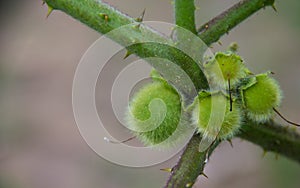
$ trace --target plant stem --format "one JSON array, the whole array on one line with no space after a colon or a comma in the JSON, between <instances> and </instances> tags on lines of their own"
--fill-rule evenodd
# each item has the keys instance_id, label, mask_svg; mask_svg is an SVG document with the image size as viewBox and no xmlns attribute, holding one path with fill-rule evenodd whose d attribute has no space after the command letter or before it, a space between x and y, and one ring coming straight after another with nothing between
<instances>
[{"instance_id":1,"label":"plant stem","mask_svg":"<svg viewBox=\"0 0 300 188\"><path fill-rule=\"evenodd\" d=\"M102 2L95 0L87 0L83 1L73 0L44 0L50 7L61 10L99 32L104 34L124 25L132 23L139 27L140 23ZM241 133L238 136L261 146L268 151L273 151L299 161L300 153L300 136L295 132L283 128L276 124L258 125L252 123L248 123L242 127ZM274 0L244 0L234 6L202 26L198 33L201 39L208 45L219 40L220 37L255 12L268 5L273 5ZM166 187L185 187L193 185L198 175L202 173L205 164L206 152L210 155L217 143L208 151L201 153L198 152L198 146L201 139L199 135L194 135L187 146L178 163L174 168ZM156 56L168 59L181 67L191 78L197 89L207 88L206 79L196 63L186 57L182 54L171 48L156 44L140 44L128 48L130 52L135 53L141 57L152 57ZM170 43L170 39L163 36L148 27L141 24L142 31L137 27L126 28L126 32L118 33L118 35L112 35L111 38L122 45L129 40L155 39L161 41L163 45ZM178 25L180 23L186 28L191 28L190 22L178 21Z\"/></svg>"},{"instance_id":2,"label":"plant stem","mask_svg":"<svg viewBox=\"0 0 300 188\"><path fill-rule=\"evenodd\" d=\"M203 152L199 152L199 144L201 140L201 136L198 134L192 137L185 149L183 153L180 157L176 165L172 169L171 173L165 186L165 188L190 187L194 184L200 173L204 174L203 171L206 163L207 158L212 153L207 150ZM174 4L175 22L177 26L182 27L196 34L195 17L194 12L195 14L195 9L194 0L174 0ZM180 29L176 29L176 36L178 41L182 41L186 40L185 33ZM216 143L215 147L218 145Z\"/></svg>"},{"instance_id":3,"label":"plant stem","mask_svg":"<svg viewBox=\"0 0 300 188\"><path fill-rule=\"evenodd\" d=\"M178 65L183 70L184 70L192 81L197 90L208 87L207 81L198 64L192 60L193 59L174 47L175 43L171 39L155 31L149 27L122 13L107 4L97 0L87 0L83 1L73 0L45 0L48 6L54 9L60 10L99 32L103 34L108 34L107 36L121 45L127 47L127 49L131 54L136 54L142 58L151 57L157 57L168 60ZM164 68L166 67L160 68L158 63L154 62L149 63L156 68L161 74L174 74L171 70ZM118 32L109 32L121 27L123 29ZM128 46L128 43L134 43L134 45ZM143 42L145 41L156 41L154 42Z\"/></svg>"},{"instance_id":4,"label":"plant stem","mask_svg":"<svg viewBox=\"0 0 300 188\"><path fill-rule=\"evenodd\" d=\"M300 162L300 134L296 131L288 127L284 127L274 122L271 123L258 125L253 123L246 123L242 128L241 132L237 136L244 139L256 144L262 147L266 151L270 151L281 154L285 156L298 162Z\"/></svg>"},{"instance_id":5,"label":"plant stem","mask_svg":"<svg viewBox=\"0 0 300 188\"><path fill-rule=\"evenodd\" d=\"M196 33L195 18L195 9L194 0L174 0L174 4L175 20L176 25L177 25L186 29L194 33Z\"/></svg>"},{"instance_id":6,"label":"plant stem","mask_svg":"<svg viewBox=\"0 0 300 188\"><path fill-rule=\"evenodd\" d=\"M196 38L200 40L197 36L195 21L195 7L194 0L173 0L174 2L174 6L175 22L176 26L173 31L172 37L176 40L178 41L177 46L178 47L183 46L183 48L190 52L194 54L199 54L204 53L204 51L208 48L206 48L202 51L193 45L186 41L190 41L190 36L186 34L187 30L193 33ZM193 99L196 96L192 96ZM201 42L204 44L202 40ZM206 88L201 88L204 89Z\"/></svg>"},{"instance_id":7,"label":"plant stem","mask_svg":"<svg viewBox=\"0 0 300 188\"><path fill-rule=\"evenodd\" d=\"M199 28L198 33L199 36L208 46L213 43L219 41L220 37L227 33L233 28L244 20L249 17L254 13L261 9L266 7L267 6L274 6L274 1L276 0L242 0L227 10L223 12L208 22L203 25Z\"/></svg>"},{"instance_id":8,"label":"plant stem","mask_svg":"<svg viewBox=\"0 0 300 188\"><path fill-rule=\"evenodd\" d=\"M201 140L201 136L198 134L193 136L186 147L177 164L172 169L171 175L168 180L166 186L165 184L165 188L171 188L192 187L200 173L201 174L205 175L203 171L208 159L214 149L218 146L219 142L214 143L209 149L204 152L199 152L199 144Z\"/></svg>"},{"instance_id":9,"label":"plant stem","mask_svg":"<svg viewBox=\"0 0 300 188\"><path fill-rule=\"evenodd\" d=\"M289 127L284 127L274 122L271 122L267 124L257 124L252 122L248 122L242 126L241 132L236 136L246 140L247 140L262 147L265 151L269 151L273 152L278 153L296 161L300 163L300 134L294 130ZM203 171L206 163L205 162L207 156L210 156L219 143L215 143L208 151L200 153L198 150L201 139L200 135L194 135L190 141L175 167L174 167L165 187L167 188L188 187L193 185L199 175L204 174Z\"/></svg>"},{"instance_id":10,"label":"plant stem","mask_svg":"<svg viewBox=\"0 0 300 188\"><path fill-rule=\"evenodd\" d=\"M199 37L208 45L218 41L221 36L226 33L235 26L251 15L255 12L268 5L273 5L275 0L246 0L240 2L236 4L232 7L225 11L202 26L199 31ZM165 187L175 188L180 187L185 187L192 186L196 180L199 174L203 173L206 157L206 152L200 153L198 151L198 146L202 137L194 135L185 150L181 157L174 168L169 178ZM244 126L243 130L240 135L240 137L252 142L260 145L268 150L272 151L283 152L283 155L290 156L292 149L285 149L273 148L270 142L271 141L274 143L274 136L270 141L270 137L273 131L278 133L276 127L274 130L270 127L268 132L264 132L263 130L258 128L255 124L251 126ZM289 141L282 139L278 142L282 143L289 144L293 141L296 141L292 145L299 148L294 150L300 150L300 148L296 142L300 142L300 140L295 137L295 139ZM259 132L260 137L258 140L254 132ZM264 133L268 133L269 138L264 141L265 137ZM213 152L214 148L213 146L210 150L209 155ZM293 155L290 157L298 157ZM267 149L269 145L271 148ZM180 13L175 13L176 15Z\"/></svg>"}]
</instances>

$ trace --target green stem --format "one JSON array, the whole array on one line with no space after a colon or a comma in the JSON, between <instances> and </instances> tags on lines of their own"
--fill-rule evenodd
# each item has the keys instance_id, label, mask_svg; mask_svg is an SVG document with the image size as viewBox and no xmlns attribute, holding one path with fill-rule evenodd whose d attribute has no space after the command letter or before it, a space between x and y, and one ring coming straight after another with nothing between
<instances>
[{"instance_id":1,"label":"green stem","mask_svg":"<svg viewBox=\"0 0 300 188\"><path fill-rule=\"evenodd\" d=\"M285 156L298 162L300 162L300 134L296 131L288 127L284 127L274 122L266 124L259 125L252 123L248 123L243 126L241 131L239 135L236 135L239 137L261 146L265 151L271 151Z\"/></svg>"},{"instance_id":2,"label":"green stem","mask_svg":"<svg viewBox=\"0 0 300 188\"><path fill-rule=\"evenodd\" d=\"M165 188L172 188L191 187L195 182L198 176L201 174L205 175L203 171L208 159L214 149L218 146L219 142L214 143L209 149L204 152L199 152L199 144L201 140L201 138L198 133L192 137L185 149L178 162L172 169L171 175L168 180L165 186Z\"/></svg>"},{"instance_id":3,"label":"green stem","mask_svg":"<svg viewBox=\"0 0 300 188\"><path fill-rule=\"evenodd\" d=\"M174 0L174 4L175 20L176 25L177 25L186 29L194 33L196 33L195 18L195 9L194 0Z\"/></svg>"},{"instance_id":4,"label":"green stem","mask_svg":"<svg viewBox=\"0 0 300 188\"><path fill-rule=\"evenodd\" d=\"M129 52L136 54L142 58L151 57L157 57L168 60L178 65L183 70L184 70L192 81L197 90L208 87L207 81L198 64L192 60L192 58L175 48L176 44L169 38L168 38L130 17L116 10L116 9L101 1L95 0L87 0L83 1L73 0L45 0L48 6L54 9L60 10L78 20L102 34L108 34L108 37L120 44L126 46ZM160 68L156 62L150 62L150 64L163 74L174 74L164 67ZM109 32L119 28L124 25L119 32ZM129 43L135 43L135 45L127 46ZM142 41L157 41L155 42L144 42ZM126 26L128 24L133 24L130 26Z\"/></svg>"},{"instance_id":5,"label":"green stem","mask_svg":"<svg viewBox=\"0 0 300 188\"><path fill-rule=\"evenodd\" d=\"M213 43L218 41L220 38L222 36L244 20L249 17L254 13L263 8L267 6L274 6L274 1L276 0L244 0L234 5L230 8L203 25L198 31L198 34L200 37L208 46Z\"/></svg>"},{"instance_id":6,"label":"green stem","mask_svg":"<svg viewBox=\"0 0 300 188\"><path fill-rule=\"evenodd\" d=\"M200 40L197 36L195 21L195 7L194 0L174 0L174 7L175 21L176 27L174 28L172 37L174 38L174 39L178 41L177 46L178 47L182 47L188 51L194 54L200 54L204 52L205 51L201 52L202 51L189 43L191 42L186 42L191 40L189 35L186 34L187 30L193 33L195 38L196 37L199 41ZM196 96L192 96L193 99ZM174 36L176 36L176 38L173 37ZM204 44L202 41L201 42Z\"/></svg>"},{"instance_id":7,"label":"green stem","mask_svg":"<svg viewBox=\"0 0 300 188\"><path fill-rule=\"evenodd\" d=\"M274 5L274 0L270 1L262 0L247 0L239 2L232 7L225 11L202 26L199 31L199 36L208 46L214 42L218 41L221 36L226 33L235 26L251 15L255 12L268 5ZM179 187L185 187L193 185L197 178L199 174L203 173L204 165L205 167L206 152L202 153L198 153L198 146L200 142L200 136L194 135L183 154L177 163L168 180L166 187L170 187L174 188ZM287 156L296 157L289 151L298 149L287 149L272 148L275 138L269 137L267 140L264 134L271 136L273 131L278 133L276 128L272 129L272 127L268 128L269 132L265 132L261 129L258 129L256 125L251 126L244 126L243 130L239 136L243 138L252 142L260 145L266 149L266 150L275 151L279 153L283 152L282 154ZM280 144L287 143L296 146L296 148L300 149L296 143L297 139L292 140L288 141L280 139ZM259 136L259 140L253 132L258 132L260 137ZM210 150L209 156L213 152L214 148ZM296 141L292 144L291 141ZM175 6L175 12L176 10L176 4ZM289 137L285 137L286 140ZM297 142L300 142L299 138ZM180 13L175 13L176 15ZM268 149L266 148L271 147Z\"/></svg>"},{"instance_id":8,"label":"green stem","mask_svg":"<svg viewBox=\"0 0 300 188\"><path fill-rule=\"evenodd\" d=\"M280 154L298 162L300 162L300 134L291 128L285 127L273 122L268 124L263 124L259 125L255 123L251 122L243 125L241 130L237 137L247 140L262 147L266 151L271 151ZM192 186L196 180L199 175L204 174L203 171L206 163L205 162L207 156L210 156L219 143L215 143L208 151L200 153L198 150L201 139L200 135L194 135L187 146L176 165L174 167L165 187L168 188L175 188Z\"/></svg>"},{"instance_id":9,"label":"green stem","mask_svg":"<svg viewBox=\"0 0 300 188\"><path fill-rule=\"evenodd\" d=\"M96 0L87 0L83 1L73 0L44 0L47 4L55 9L61 10L99 32L104 34L115 29L127 24L132 23L136 25L141 24L133 19L123 14L106 4ZM300 138L299 134L285 129L277 125L258 125L250 123L243 126L241 133L238 136L261 146L266 150L273 151L299 161L300 151ZM268 5L273 5L274 0L244 0L218 16L199 29L199 37L209 45L219 40L220 37L255 12L260 9ZM206 153L198 153L198 146L201 138L196 134L187 146L178 163L174 168L166 187L182 187L191 186L195 181L198 175L202 173L205 163ZM197 89L207 88L206 80L198 66L192 61L172 48L168 48L162 45L152 44L141 44L130 47L130 52L135 53L141 57L152 57L156 56L168 59L177 64L188 74L194 83ZM143 32L140 31L139 27L135 27L127 28L126 32L119 33L118 35L109 36L118 43L123 44L130 40L154 39L161 40L163 44L170 43L169 39L164 37L146 26L142 26ZM213 147L209 152L209 154L213 151Z\"/></svg>"}]
</instances>

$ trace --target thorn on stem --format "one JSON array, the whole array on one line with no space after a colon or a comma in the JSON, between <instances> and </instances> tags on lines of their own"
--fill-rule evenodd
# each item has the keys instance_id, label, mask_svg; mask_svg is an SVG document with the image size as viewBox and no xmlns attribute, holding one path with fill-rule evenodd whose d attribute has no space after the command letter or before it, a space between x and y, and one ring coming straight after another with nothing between
<instances>
[{"instance_id":1,"label":"thorn on stem","mask_svg":"<svg viewBox=\"0 0 300 188\"><path fill-rule=\"evenodd\" d=\"M146 9L145 7L142 13L139 17L135 19L137 22L143 22L144 17Z\"/></svg>"},{"instance_id":2,"label":"thorn on stem","mask_svg":"<svg viewBox=\"0 0 300 188\"><path fill-rule=\"evenodd\" d=\"M134 26L137 28L140 28L140 26L143 21L146 9L147 8L145 8L142 13L139 17L134 19L137 23L138 22L140 23Z\"/></svg>"},{"instance_id":3,"label":"thorn on stem","mask_svg":"<svg viewBox=\"0 0 300 188\"><path fill-rule=\"evenodd\" d=\"M267 150L263 150L262 157L263 158L266 156L267 152Z\"/></svg>"},{"instance_id":4,"label":"thorn on stem","mask_svg":"<svg viewBox=\"0 0 300 188\"><path fill-rule=\"evenodd\" d=\"M275 12L279 12L278 11L276 7L274 2L271 6Z\"/></svg>"},{"instance_id":5,"label":"thorn on stem","mask_svg":"<svg viewBox=\"0 0 300 188\"><path fill-rule=\"evenodd\" d=\"M162 171L171 173L173 170L173 168L162 168L164 169L159 169Z\"/></svg>"},{"instance_id":6,"label":"thorn on stem","mask_svg":"<svg viewBox=\"0 0 300 188\"><path fill-rule=\"evenodd\" d=\"M47 4L48 8L47 15L46 16L46 20L48 18L53 11L54 10L53 7L52 7Z\"/></svg>"},{"instance_id":7,"label":"thorn on stem","mask_svg":"<svg viewBox=\"0 0 300 188\"><path fill-rule=\"evenodd\" d=\"M127 51L123 59L125 59L129 57L129 56L133 54L131 52L127 50Z\"/></svg>"},{"instance_id":8,"label":"thorn on stem","mask_svg":"<svg viewBox=\"0 0 300 188\"><path fill-rule=\"evenodd\" d=\"M208 179L208 176L203 172L201 172L200 175L201 175Z\"/></svg>"},{"instance_id":9,"label":"thorn on stem","mask_svg":"<svg viewBox=\"0 0 300 188\"><path fill-rule=\"evenodd\" d=\"M229 139L227 140L232 148L233 148L233 144L231 139Z\"/></svg>"}]
</instances>

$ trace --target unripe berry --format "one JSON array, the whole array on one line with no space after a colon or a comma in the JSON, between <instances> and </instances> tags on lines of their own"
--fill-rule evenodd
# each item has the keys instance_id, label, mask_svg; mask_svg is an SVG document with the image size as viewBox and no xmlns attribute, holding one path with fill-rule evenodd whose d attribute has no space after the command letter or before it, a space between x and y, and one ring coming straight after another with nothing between
<instances>
[{"instance_id":1,"label":"unripe berry","mask_svg":"<svg viewBox=\"0 0 300 188\"><path fill-rule=\"evenodd\" d=\"M271 119L274 114L273 108L279 107L282 97L282 93L278 84L275 79L274 79L269 76L270 72L267 73L256 75L254 81L250 82L246 85L241 86L241 94L247 117L252 120L259 123L263 123Z\"/></svg>"},{"instance_id":2,"label":"unripe berry","mask_svg":"<svg viewBox=\"0 0 300 188\"><path fill-rule=\"evenodd\" d=\"M128 126L133 132L145 145L150 146L158 144L164 141L170 137L178 127L180 121L181 115L181 102L180 97L174 88L168 84L165 80L161 79L160 80L157 75L154 79L152 83L149 83L142 87L139 91L135 93L129 105L126 115L126 119Z\"/></svg>"},{"instance_id":3,"label":"unripe berry","mask_svg":"<svg viewBox=\"0 0 300 188\"><path fill-rule=\"evenodd\" d=\"M234 86L238 83L241 78L245 77L251 73L246 67L243 62L243 61L240 56L230 51L226 52L217 52L214 57L204 62L204 71L208 79L211 84L211 86L218 87L222 89L227 89L228 87L228 81L230 81L231 85Z\"/></svg>"},{"instance_id":4,"label":"unripe berry","mask_svg":"<svg viewBox=\"0 0 300 188\"><path fill-rule=\"evenodd\" d=\"M209 140L221 139L226 139L230 138L236 134L240 127L242 119L241 112L239 106L236 102L233 102L233 108L230 112L230 102L227 96L226 96L221 92L211 93L201 91L195 101L193 108L192 116L193 122L198 126L198 132L202 134L203 137Z\"/></svg>"}]
</instances>

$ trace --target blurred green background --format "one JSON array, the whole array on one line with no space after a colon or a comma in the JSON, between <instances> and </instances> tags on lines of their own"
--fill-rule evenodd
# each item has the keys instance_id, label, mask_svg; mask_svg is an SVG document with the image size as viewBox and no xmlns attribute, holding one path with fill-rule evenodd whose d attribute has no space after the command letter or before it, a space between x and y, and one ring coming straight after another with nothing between
<instances>
[{"instance_id":1,"label":"blurred green background","mask_svg":"<svg viewBox=\"0 0 300 188\"><path fill-rule=\"evenodd\" d=\"M160 165L138 169L121 167L110 163L99 157L89 148L80 135L73 117L71 100L73 76L78 62L86 50L100 35L82 24L59 11L53 12L49 18L45 18L47 10L40 0L18 1L1 1L0 74L0 187L9 188L64 188L68 187L77 188L87 187L92 188L109 188L162 187L169 174L158 170L162 168L171 167L177 162L177 157ZM276 3L278 11L277 13L270 8L260 11L241 24L221 39L223 46L215 44L213 50L225 49L232 41L237 41L240 47L239 52L253 72L258 73L270 70L276 73L275 78L279 81L285 96L282 103L281 112L293 121L300 122L300 62L300 0L281 0ZM281 156L277 160L275 154L269 153L263 158L263 150L250 143L235 138L232 149L228 143L223 143L215 152L205 170L210 179L200 177L194 187L215 188L219 187L228 188L264 188L268 187L277 188L298 188L300 184L300 165ZM111 0L106 1L132 17L138 17L146 7L145 20L173 22L172 4L170 0ZM238 1L230 0L223 1L217 0L197 0L197 25L200 25Z\"/></svg>"}]
</instances>

